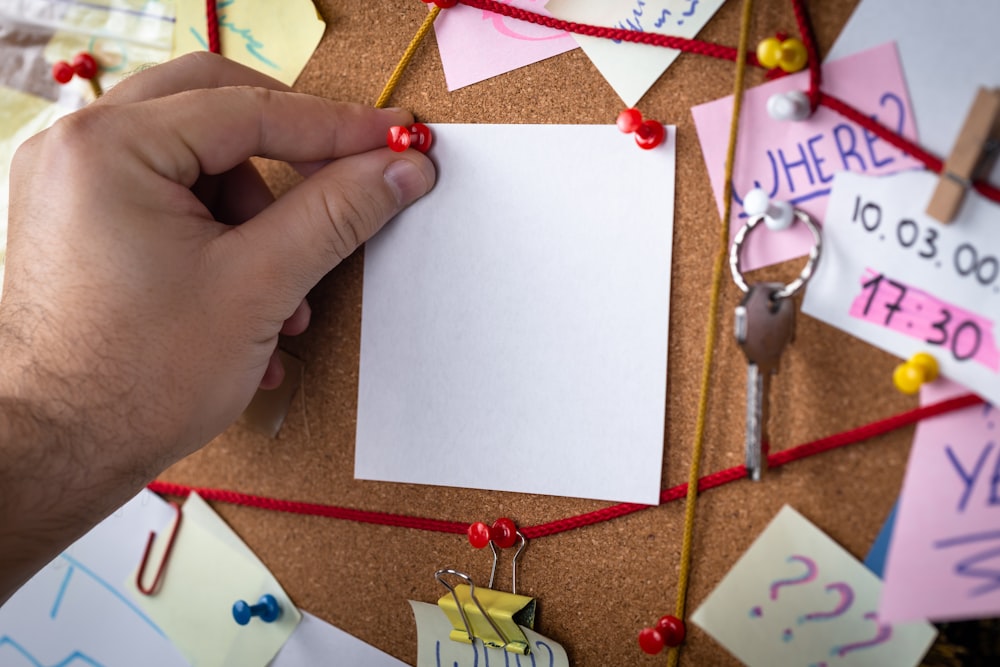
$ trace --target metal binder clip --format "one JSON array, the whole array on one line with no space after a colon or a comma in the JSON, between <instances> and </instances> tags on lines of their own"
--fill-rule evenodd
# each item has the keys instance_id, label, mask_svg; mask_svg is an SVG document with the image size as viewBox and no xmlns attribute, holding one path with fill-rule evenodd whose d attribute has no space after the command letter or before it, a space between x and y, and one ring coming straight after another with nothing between
<instances>
[{"instance_id":1,"label":"metal binder clip","mask_svg":"<svg viewBox=\"0 0 1000 667\"><path fill-rule=\"evenodd\" d=\"M533 628L536 614L536 601L532 598L516 594L516 573L517 559L526 546L526 538L517 530L520 544L512 560L512 593L493 590L499 554L491 542L493 561L488 589L476 588L468 574L452 569L443 569L435 572L435 579L450 591L437 601L453 628L449 636L454 641L472 644L478 639L486 646L503 649L512 653L527 655L530 651L530 644L520 626ZM449 575L462 579L467 583L455 585L445 579Z\"/></svg>"}]
</instances>

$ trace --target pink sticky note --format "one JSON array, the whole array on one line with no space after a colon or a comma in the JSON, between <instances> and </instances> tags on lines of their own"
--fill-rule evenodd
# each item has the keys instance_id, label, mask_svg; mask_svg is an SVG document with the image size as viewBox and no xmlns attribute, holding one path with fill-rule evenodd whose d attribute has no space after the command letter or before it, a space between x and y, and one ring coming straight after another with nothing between
<instances>
[{"instance_id":1,"label":"pink sticky note","mask_svg":"<svg viewBox=\"0 0 1000 667\"><path fill-rule=\"evenodd\" d=\"M765 105L773 94L795 90L808 91L808 72L803 72L764 84L746 92L741 116L733 182L732 231L733 236L746 219L741 200L749 190L761 186L773 199L786 200L822 222L834 174L845 170L876 175L918 167L918 162L833 111L821 106L807 121L776 121L769 116ZM917 134L895 44L890 43L823 65L822 89L913 140ZM733 101L731 96L692 108L707 168L721 214L724 171ZM810 233L800 224L785 232L751 234L743 252L743 267L749 270L807 254L813 242Z\"/></svg>"},{"instance_id":2,"label":"pink sticky note","mask_svg":"<svg viewBox=\"0 0 1000 667\"><path fill-rule=\"evenodd\" d=\"M918 424L901 494L898 513L886 563L885 580L879 613L882 618L894 622L919 618L942 621L1000 616L1000 448L998 444L1000 414L988 403L927 420ZM941 379L922 388L922 403L934 402L968 392L965 388Z\"/></svg>"},{"instance_id":3,"label":"pink sticky note","mask_svg":"<svg viewBox=\"0 0 1000 667\"><path fill-rule=\"evenodd\" d=\"M568 33L540 26L459 4L442 12L435 22L435 32L442 60L448 91L454 90L545 59L576 48L577 44ZM543 0L504 0L505 4L547 16Z\"/></svg>"}]
</instances>

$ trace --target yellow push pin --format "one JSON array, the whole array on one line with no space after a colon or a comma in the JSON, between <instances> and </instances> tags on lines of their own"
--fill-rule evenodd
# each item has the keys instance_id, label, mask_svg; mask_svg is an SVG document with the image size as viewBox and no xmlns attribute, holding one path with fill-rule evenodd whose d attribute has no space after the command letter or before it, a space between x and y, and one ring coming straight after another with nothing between
<instances>
[{"instance_id":1,"label":"yellow push pin","mask_svg":"<svg viewBox=\"0 0 1000 667\"><path fill-rule=\"evenodd\" d=\"M897 389L904 394L912 395L918 393L922 384L933 381L938 377L939 369L935 358L929 354L921 352L913 355L909 360L897 366L893 374L893 381Z\"/></svg>"},{"instance_id":2,"label":"yellow push pin","mask_svg":"<svg viewBox=\"0 0 1000 667\"><path fill-rule=\"evenodd\" d=\"M759 43L756 50L757 59L763 66L769 69L780 67L784 72L789 73L797 72L805 67L808 60L808 53L803 43L794 37L782 40L775 37L768 37Z\"/></svg>"}]
</instances>

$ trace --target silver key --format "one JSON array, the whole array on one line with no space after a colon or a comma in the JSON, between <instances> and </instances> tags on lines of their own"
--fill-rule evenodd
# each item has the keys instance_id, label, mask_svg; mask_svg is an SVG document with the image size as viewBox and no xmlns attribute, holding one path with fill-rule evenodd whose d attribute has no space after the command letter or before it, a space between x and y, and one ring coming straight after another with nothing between
<instances>
[{"instance_id":1,"label":"silver key","mask_svg":"<svg viewBox=\"0 0 1000 667\"><path fill-rule=\"evenodd\" d=\"M748 476L751 480L760 481L765 461L762 451L762 444L766 438L770 376L777 372L780 357L784 349L794 339L795 307L791 298L774 298L775 293L785 286L780 283L758 283L751 286L735 312L735 328L736 338L748 360L748 384L745 451Z\"/></svg>"}]
</instances>

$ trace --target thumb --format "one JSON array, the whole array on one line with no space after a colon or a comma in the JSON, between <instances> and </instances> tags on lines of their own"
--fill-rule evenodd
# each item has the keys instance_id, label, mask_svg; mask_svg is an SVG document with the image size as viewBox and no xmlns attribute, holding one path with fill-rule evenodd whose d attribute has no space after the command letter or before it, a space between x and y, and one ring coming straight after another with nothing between
<instances>
[{"instance_id":1,"label":"thumb","mask_svg":"<svg viewBox=\"0 0 1000 667\"><path fill-rule=\"evenodd\" d=\"M296 305L322 277L373 235L398 212L428 192L436 181L435 167L426 156L414 150L399 154L382 147L376 150L340 158L309 177L252 219L225 235L241 245L238 251L251 275L246 277L259 285L262 279Z\"/></svg>"}]
</instances>

